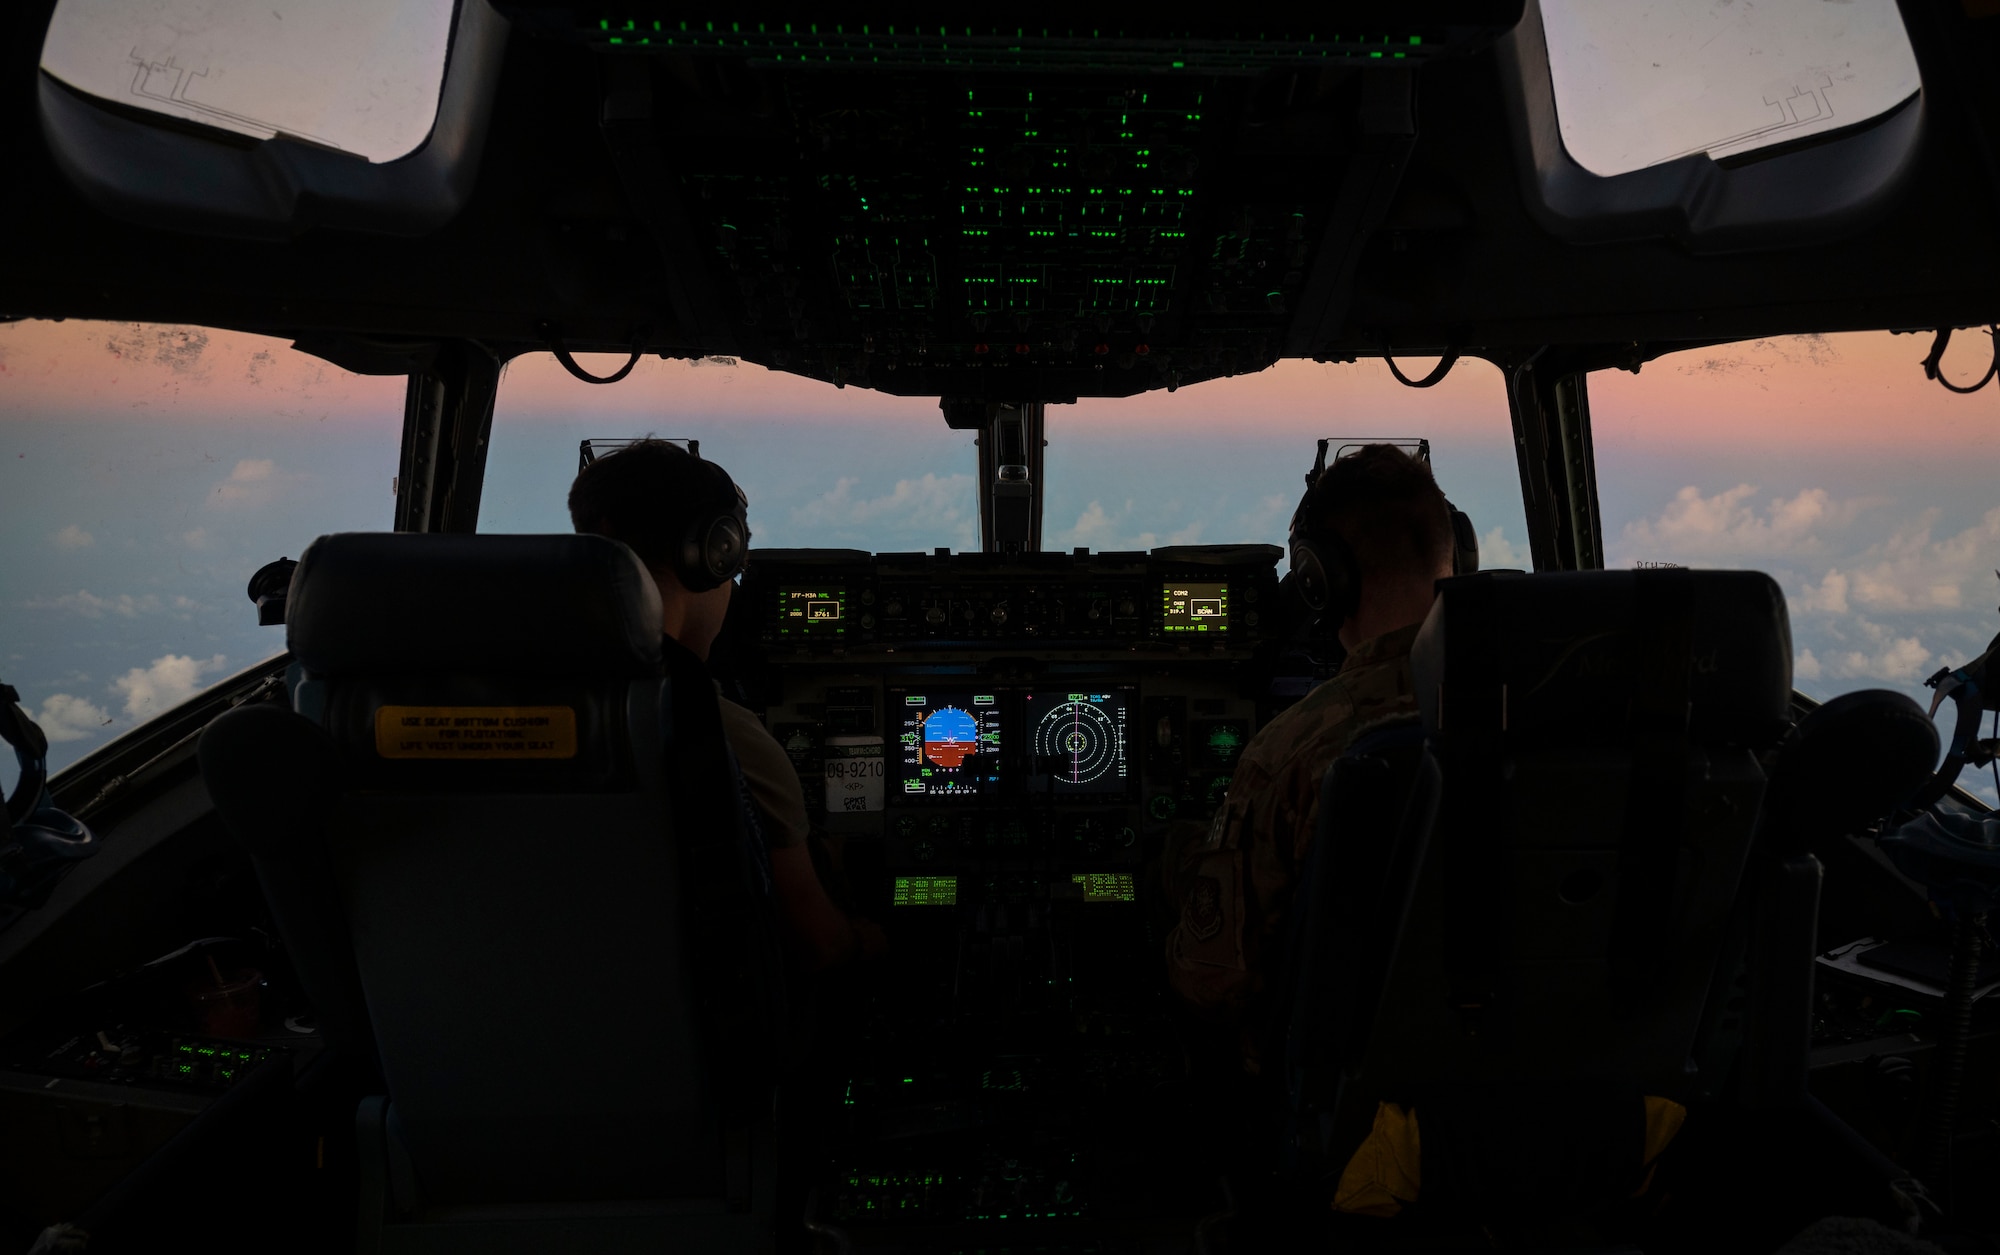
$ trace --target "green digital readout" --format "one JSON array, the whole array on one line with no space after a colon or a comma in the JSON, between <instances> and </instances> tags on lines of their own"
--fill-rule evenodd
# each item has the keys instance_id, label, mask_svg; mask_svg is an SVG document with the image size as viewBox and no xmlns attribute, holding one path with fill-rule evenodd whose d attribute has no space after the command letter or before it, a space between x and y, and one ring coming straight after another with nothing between
<instances>
[{"instance_id":1,"label":"green digital readout","mask_svg":"<svg viewBox=\"0 0 2000 1255\"><path fill-rule=\"evenodd\" d=\"M1072 883L1081 888L1083 899L1086 903L1103 902L1136 902L1136 892L1133 874L1127 873L1076 873L1071 876Z\"/></svg>"},{"instance_id":2,"label":"green digital readout","mask_svg":"<svg viewBox=\"0 0 2000 1255\"><path fill-rule=\"evenodd\" d=\"M1227 582L1200 582L1178 581L1163 584L1163 630L1170 633L1220 633L1228 630L1229 586Z\"/></svg>"},{"instance_id":3,"label":"green digital readout","mask_svg":"<svg viewBox=\"0 0 2000 1255\"><path fill-rule=\"evenodd\" d=\"M927 876L896 876L893 881L891 906L954 906L957 900L957 877L945 875Z\"/></svg>"},{"instance_id":4,"label":"green digital readout","mask_svg":"<svg viewBox=\"0 0 2000 1255\"><path fill-rule=\"evenodd\" d=\"M778 635L791 638L823 638L844 636L847 628L848 595L846 589L838 586L783 586L778 589Z\"/></svg>"}]
</instances>

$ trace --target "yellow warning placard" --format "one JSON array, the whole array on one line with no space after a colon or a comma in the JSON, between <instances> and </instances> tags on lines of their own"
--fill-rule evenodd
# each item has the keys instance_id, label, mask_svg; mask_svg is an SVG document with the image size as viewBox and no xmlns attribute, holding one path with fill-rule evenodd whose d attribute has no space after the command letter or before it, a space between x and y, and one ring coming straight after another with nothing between
<instances>
[{"instance_id":1,"label":"yellow warning placard","mask_svg":"<svg viewBox=\"0 0 2000 1255\"><path fill-rule=\"evenodd\" d=\"M568 706L501 707L495 706L382 706L375 713L375 741L378 754L387 759L570 759L577 755L576 713Z\"/></svg>"}]
</instances>

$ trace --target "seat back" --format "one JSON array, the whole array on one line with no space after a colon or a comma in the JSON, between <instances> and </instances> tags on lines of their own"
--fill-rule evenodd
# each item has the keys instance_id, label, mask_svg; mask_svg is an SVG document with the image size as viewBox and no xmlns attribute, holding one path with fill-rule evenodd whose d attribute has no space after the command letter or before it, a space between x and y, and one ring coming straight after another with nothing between
<instances>
[{"instance_id":1,"label":"seat back","mask_svg":"<svg viewBox=\"0 0 2000 1255\"><path fill-rule=\"evenodd\" d=\"M390 1210L632 1200L736 1200L745 1188L724 1149L732 1127L769 1111L779 980L774 931L754 852L745 840L712 685L692 656L661 640L657 592L629 549L595 536L348 535L321 537L303 555L288 598L288 639L303 673L291 711L245 709L215 723L201 754L219 810L249 847L330 1033L375 1053L388 1102L370 1108L392 1141Z\"/></svg>"},{"instance_id":2,"label":"seat back","mask_svg":"<svg viewBox=\"0 0 2000 1255\"><path fill-rule=\"evenodd\" d=\"M1323 1125L1375 1028L1420 866L1426 857L1441 796L1441 775L1419 718L1409 715L1368 731L1331 765L1322 782L1314 836L1303 866L1290 924L1277 1019L1282 1041L1286 1105L1283 1170L1294 1179L1313 1179L1340 1165L1322 1162L1328 1130Z\"/></svg>"},{"instance_id":3,"label":"seat back","mask_svg":"<svg viewBox=\"0 0 2000 1255\"><path fill-rule=\"evenodd\" d=\"M1366 1137L1378 1103L1441 1095L1529 1095L1532 1110L1559 1110L1553 1095L1626 1093L1649 1094L1679 1099L1689 1093L1690 1055L1763 797L1764 777L1754 754L1779 738L1787 725L1791 652L1784 600L1774 582L1757 572L1646 571L1537 574L1491 573L1445 581L1411 656L1423 721L1442 774L1442 799L1435 828L1407 883L1383 884L1382 901L1409 904L1396 923L1370 1031L1347 1047L1325 1132L1328 1157L1339 1162ZM1337 836L1330 849L1360 849L1371 836Z\"/></svg>"}]
</instances>

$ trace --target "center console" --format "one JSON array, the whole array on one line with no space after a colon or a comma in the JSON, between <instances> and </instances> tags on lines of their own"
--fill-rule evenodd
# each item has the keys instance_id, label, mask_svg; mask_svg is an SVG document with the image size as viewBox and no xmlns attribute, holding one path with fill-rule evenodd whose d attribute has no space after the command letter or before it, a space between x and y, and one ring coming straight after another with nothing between
<instances>
[{"instance_id":1,"label":"center console","mask_svg":"<svg viewBox=\"0 0 2000 1255\"><path fill-rule=\"evenodd\" d=\"M1160 902L1158 856L1178 821L1207 822L1221 802L1238 756L1261 723L1310 684L1309 665L1284 653L1274 546L1226 546L1118 554L969 555L767 550L754 554L716 663L790 754L853 910L884 924L893 953L851 977L815 1042L828 1140L813 1216L859 1249L921 1249L970 1223L1020 1230L1020 1242L1090 1242L1108 1233L1179 1232L1223 1205L1210 1175L1165 1152L1188 1137L1169 1095L1187 1071L1161 957L1170 910Z\"/></svg>"}]
</instances>

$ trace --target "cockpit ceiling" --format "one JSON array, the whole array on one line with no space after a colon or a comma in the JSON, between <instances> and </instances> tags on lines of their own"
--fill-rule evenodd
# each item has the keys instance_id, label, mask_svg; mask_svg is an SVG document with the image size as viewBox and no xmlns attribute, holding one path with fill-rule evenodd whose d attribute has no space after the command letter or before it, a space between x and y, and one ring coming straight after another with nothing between
<instances>
[{"instance_id":1,"label":"cockpit ceiling","mask_svg":"<svg viewBox=\"0 0 2000 1255\"><path fill-rule=\"evenodd\" d=\"M1921 143L1891 197L1830 227L1718 251L1645 227L1600 243L1563 239L1530 206L1536 175L1503 53L1523 5L1466 2L1341 7L1312 29L1241 29L1226 23L1082 31L1065 15L996 26L690 18L657 5L495 5L512 23L474 191L444 228L413 238L320 227L265 241L160 229L86 203L60 172L35 121L36 54L50 5L17 6L5 50L11 116L0 149L18 191L0 204L13 254L0 270L0 314L182 321L293 335L337 361L394 365L398 343L467 337L509 352L546 348L733 355L803 375L901 394L1048 400L1130 394L1259 369L1279 358L1463 352L1518 357L1550 343L1601 347L1605 364L1639 361L1675 345L1774 333L1981 322L2000 317L1993 132L2000 23L1951 6L1907 18L1924 85Z\"/></svg>"}]
</instances>

